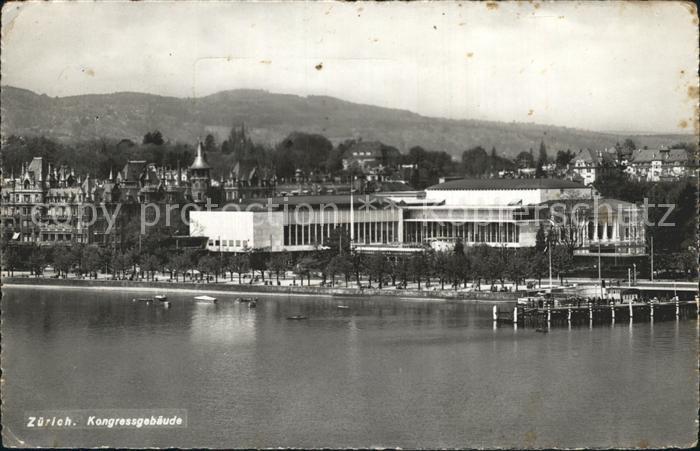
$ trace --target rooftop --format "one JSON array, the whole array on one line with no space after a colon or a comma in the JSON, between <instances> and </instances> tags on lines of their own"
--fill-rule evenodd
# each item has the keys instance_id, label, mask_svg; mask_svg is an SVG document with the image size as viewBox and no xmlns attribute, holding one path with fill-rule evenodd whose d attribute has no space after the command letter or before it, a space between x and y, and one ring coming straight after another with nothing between
<instances>
[{"instance_id":1,"label":"rooftop","mask_svg":"<svg viewBox=\"0 0 700 451\"><path fill-rule=\"evenodd\" d=\"M467 179L455 180L428 187L427 190L515 190L538 189L580 189L587 188L582 184L567 180L549 178L547 179Z\"/></svg>"}]
</instances>

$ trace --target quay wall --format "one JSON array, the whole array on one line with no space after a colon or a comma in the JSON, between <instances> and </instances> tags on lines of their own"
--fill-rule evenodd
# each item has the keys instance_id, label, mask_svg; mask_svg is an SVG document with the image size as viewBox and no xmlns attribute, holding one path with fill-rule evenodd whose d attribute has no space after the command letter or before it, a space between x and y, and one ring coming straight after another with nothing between
<instances>
[{"instance_id":1,"label":"quay wall","mask_svg":"<svg viewBox=\"0 0 700 451\"><path fill-rule=\"evenodd\" d=\"M21 277L2 277L2 285L29 285L67 287L113 288L177 290L213 291L238 293L267 294L312 295L359 297L394 297L424 299L469 300L488 302L513 302L518 298L519 292L498 292L482 291L460 292L448 289L431 291L380 289L374 288L334 287L257 285L218 283L200 283L170 282L87 279L64 279Z\"/></svg>"}]
</instances>

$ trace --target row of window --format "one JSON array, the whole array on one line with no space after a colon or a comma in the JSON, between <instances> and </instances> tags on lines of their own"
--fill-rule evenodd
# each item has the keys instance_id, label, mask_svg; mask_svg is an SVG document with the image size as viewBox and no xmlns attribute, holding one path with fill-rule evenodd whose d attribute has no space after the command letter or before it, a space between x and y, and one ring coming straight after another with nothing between
<instances>
[{"instance_id":1,"label":"row of window","mask_svg":"<svg viewBox=\"0 0 700 451\"><path fill-rule=\"evenodd\" d=\"M485 223L466 223L458 224L438 222L406 222L404 225L404 241L408 243L420 243L436 239L456 240L459 237L464 243L518 243L520 239L520 229L518 225L510 222L506 223L499 222Z\"/></svg>"},{"instance_id":2,"label":"row of window","mask_svg":"<svg viewBox=\"0 0 700 451\"><path fill-rule=\"evenodd\" d=\"M218 248L221 246L222 248L233 247L239 248L247 246L247 240L214 240L210 239L208 243L209 247L214 247Z\"/></svg>"},{"instance_id":3,"label":"row of window","mask_svg":"<svg viewBox=\"0 0 700 451\"><path fill-rule=\"evenodd\" d=\"M310 245L321 244L338 228L342 229L346 235L350 235L350 224L345 223L339 224L316 224L301 225L293 224L284 226L284 246ZM354 242L359 244L388 243L393 242L398 240L398 223L387 221L377 221L373 222L354 223Z\"/></svg>"}]
</instances>

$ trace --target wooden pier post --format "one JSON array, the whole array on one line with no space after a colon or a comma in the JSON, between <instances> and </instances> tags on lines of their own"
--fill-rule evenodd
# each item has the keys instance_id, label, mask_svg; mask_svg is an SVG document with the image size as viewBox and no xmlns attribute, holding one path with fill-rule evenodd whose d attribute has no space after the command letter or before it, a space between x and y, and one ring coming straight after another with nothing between
<instances>
[{"instance_id":1,"label":"wooden pier post","mask_svg":"<svg viewBox=\"0 0 700 451\"><path fill-rule=\"evenodd\" d=\"M517 305L514 309L513 314L513 322L517 327L518 319L518 308Z\"/></svg>"},{"instance_id":2,"label":"wooden pier post","mask_svg":"<svg viewBox=\"0 0 700 451\"><path fill-rule=\"evenodd\" d=\"M550 323L551 321L551 308L548 304L547 306L547 322Z\"/></svg>"},{"instance_id":3,"label":"wooden pier post","mask_svg":"<svg viewBox=\"0 0 700 451\"><path fill-rule=\"evenodd\" d=\"M653 321L654 319L654 304L652 303L650 303L650 320Z\"/></svg>"},{"instance_id":4,"label":"wooden pier post","mask_svg":"<svg viewBox=\"0 0 700 451\"><path fill-rule=\"evenodd\" d=\"M495 305L493 307L493 321L496 322L498 318L498 307L499 306Z\"/></svg>"},{"instance_id":5,"label":"wooden pier post","mask_svg":"<svg viewBox=\"0 0 700 451\"><path fill-rule=\"evenodd\" d=\"M567 316L567 320L570 324L571 323L572 317L572 311L571 307L568 308Z\"/></svg>"},{"instance_id":6,"label":"wooden pier post","mask_svg":"<svg viewBox=\"0 0 700 451\"><path fill-rule=\"evenodd\" d=\"M611 316L613 323L615 320L615 308L614 304L611 308Z\"/></svg>"},{"instance_id":7,"label":"wooden pier post","mask_svg":"<svg viewBox=\"0 0 700 451\"><path fill-rule=\"evenodd\" d=\"M678 318L680 316L679 301L677 297L676 298L675 303L676 317Z\"/></svg>"}]
</instances>

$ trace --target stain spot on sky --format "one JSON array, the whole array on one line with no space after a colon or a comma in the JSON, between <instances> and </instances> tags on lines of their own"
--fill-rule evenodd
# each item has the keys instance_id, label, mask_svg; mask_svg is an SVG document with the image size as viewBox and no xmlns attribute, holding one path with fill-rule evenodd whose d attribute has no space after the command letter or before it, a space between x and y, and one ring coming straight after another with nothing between
<instances>
[{"instance_id":1,"label":"stain spot on sky","mask_svg":"<svg viewBox=\"0 0 700 451\"><path fill-rule=\"evenodd\" d=\"M486 3L487 8L491 10L495 10L498 9L499 5L495 2L491 1Z\"/></svg>"},{"instance_id":2,"label":"stain spot on sky","mask_svg":"<svg viewBox=\"0 0 700 451\"><path fill-rule=\"evenodd\" d=\"M319 71L323 69L323 63L320 63L315 66L315 69Z\"/></svg>"}]
</instances>

